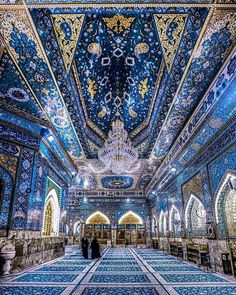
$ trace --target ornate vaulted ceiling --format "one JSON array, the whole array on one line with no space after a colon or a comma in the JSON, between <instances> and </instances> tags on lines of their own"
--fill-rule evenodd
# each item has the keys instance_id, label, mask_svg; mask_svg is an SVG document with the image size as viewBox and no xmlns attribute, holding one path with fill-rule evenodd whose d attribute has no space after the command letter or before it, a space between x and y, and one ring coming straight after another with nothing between
<instances>
[{"instance_id":1,"label":"ornate vaulted ceiling","mask_svg":"<svg viewBox=\"0 0 236 295\"><path fill-rule=\"evenodd\" d=\"M225 6L217 3L211 8L206 4L212 1L190 1L198 5L186 4L184 0L182 5L174 5L172 0L166 5L152 4L145 0L143 5L131 5L133 1L118 1L126 3L115 7L114 1L108 1L104 4L89 5L85 3L94 1L79 1L83 4L48 4L48 2L64 2L62 1L39 1L29 0L23 5L19 2L9 10L7 5L1 7L0 16L1 25L0 30L2 40L0 54L0 108L25 116L33 122L38 122L47 129L51 126L70 156L78 167L79 173L76 184L79 188L84 186L85 180L95 187L109 189L145 189L203 96L222 65L234 44L235 34L235 13L233 5ZM102 146L114 119L117 114L121 116L133 145L139 150L139 159L136 171L128 175L116 176L105 170L97 158L97 151Z\"/></svg>"}]
</instances>

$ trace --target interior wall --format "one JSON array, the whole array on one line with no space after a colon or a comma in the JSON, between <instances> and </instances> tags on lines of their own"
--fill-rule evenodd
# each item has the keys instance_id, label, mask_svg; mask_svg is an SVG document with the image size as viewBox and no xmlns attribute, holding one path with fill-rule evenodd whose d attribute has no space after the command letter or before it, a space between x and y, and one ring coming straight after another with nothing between
<instances>
[{"instance_id":1,"label":"interior wall","mask_svg":"<svg viewBox=\"0 0 236 295\"><path fill-rule=\"evenodd\" d=\"M68 184L65 178L62 177L63 169L58 165L52 166L56 159L42 153L40 146L41 137L36 134L30 133L19 128L11 124L0 122L0 176L4 181L4 189L1 198L0 223L0 249L6 244L10 244L14 246L16 251L16 256L13 262L13 270L16 271L54 258L64 254L64 231L65 225L61 218L60 227L60 232L58 237L42 237L43 214L46 195L55 187L58 191L59 186L58 196L61 200L60 209L61 215L64 212L68 197Z\"/></svg>"},{"instance_id":2,"label":"interior wall","mask_svg":"<svg viewBox=\"0 0 236 295\"><path fill-rule=\"evenodd\" d=\"M158 238L160 247L169 247L171 242L180 240L185 251L188 243L208 244L210 254L212 263L217 265L218 270L222 272L221 253L228 252L232 249L234 242L234 237L227 234L226 225L226 218L222 218L220 221L216 219L216 200L219 193L221 194L222 201L222 208L219 209L219 215L224 215L224 199L230 189L230 181L228 177L229 173L232 175L236 175L236 132L235 109L235 96L236 82L233 78L230 83L225 79L226 75L234 76L235 70L231 70L234 58L232 57L225 66L224 72L214 83L209 92L209 96L218 95L218 99L212 109L201 123L189 137L189 142L186 134L186 140L178 143L183 145L182 151L177 158L171 163L172 167L176 167L176 175L153 195L151 192L149 195L151 213L157 220L157 231L152 230L152 236ZM197 200L202 203L206 213L205 220L206 231L202 230L197 232L191 229L194 221L190 216L187 211L191 209L189 205L193 197ZM170 227L170 214L173 204L177 209L181 218L181 231L174 235ZM167 232L160 231L160 216L164 212L167 218ZM204 108L199 108L192 117L191 126L191 131L196 127L192 125L196 117L202 115ZM198 222L195 215L195 223Z\"/></svg>"},{"instance_id":3,"label":"interior wall","mask_svg":"<svg viewBox=\"0 0 236 295\"><path fill-rule=\"evenodd\" d=\"M150 223L149 206L145 197L145 195L140 196L137 192L135 193L130 193L126 192L124 197L119 191L118 194L119 196L115 197L103 196L98 196L98 192L88 192L88 194L85 192L81 193L79 190L69 189L69 200L67 210L69 218L68 223L69 235L73 236L73 229L75 224L79 221L83 224L85 223L87 218L94 212L99 211L107 216L110 221L112 228L117 228L118 221L123 215L129 211L132 211L140 216L143 220L147 230L147 238L151 237L150 236ZM113 195L117 194L113 191Z\"/></svg>"}]
</instances>

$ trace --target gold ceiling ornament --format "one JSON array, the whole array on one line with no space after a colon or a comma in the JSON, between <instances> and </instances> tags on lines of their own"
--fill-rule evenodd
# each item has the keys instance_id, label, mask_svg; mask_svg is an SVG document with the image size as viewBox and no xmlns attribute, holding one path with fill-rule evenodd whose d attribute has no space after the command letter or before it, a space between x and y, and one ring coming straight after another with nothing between
<instances>
[{"instance_id":1,"label":"gold ceiling ornament","mask_svg":"<svg viewBox=\"0 0 236 295\"><path fill-rule=\"evenodd\" d=\"M154 17L158 34L160 41L165 61L168 72L170 72L182 37L187 19L188 18L188 14L155 14Z\"/></svg>"},{"instance_id":2,"label":"gold ceiling ornament","mask_svg":"<svg viewBox=\"0 0 236 295\"><path fill-rule=\"evenodd\" d=\"M0 154L0 160L1 166L11 173L12 176L15 177L17 168L17 159L13 157L7 156L9 155Z\"/></svg>"},{"instance_id":3,"label":"gold ceiling ornament","mask_svg":"<svg viewBox=\"0 0 236 295\"><path fill-rule=\"evenodd\" d=\"M96 81L92 80L93 79L88 78L88 86L87 91L90 95L93 100L94 98L94 97L97 91L97 86Z\"/></svg>"},{"instance_id":4,"label":"gold ceiling ornament","mask_svg":"<svg viewBox=\"0 0 236 295\"><path fill-rule=\"evenodd\" d=\"M119 34L126 30L127 29L131 26L135 18L136 17L126 17L120 14L117 14L110 18L103 18L104 21L107 27L114 31L115 33Z\"/></svg>"},{"instance_id":5,"label":"gold ceiling ornament","mask_svg":"<svg viewBox=\"0 0 236 295\"><path fill-rule=\"evenodd\" d=\"M131 211L128 212L121 217L118 223L121 224L143 224L143 222L141 218L135 213Z\"/></svg>"},{"instance_id":6,"label":"gold ceiling ornament","mask_svg":"<svg viewBox=\"0 0 236 295\"><path fill-rule=\"evenodd\" d=\"M149 51L149 47L148 44L144 43L140 43L136 45L134 51L136 56L139 57L140 54L147 53Z\"/></svg>"},{"instance_id":7,"label":"gold ceiling ornament","mask_svg":"<svg viewBox=\"0 0 236 295\"><path fill-rule=\"evenodd\" d=\"M141 94L142 99L146 98L145 97L145 94L148 93L148 88L147 84L148 82L148 78L143 79L145 80L140 81L139 85L138 86L140 96Z\"/></svg>"},{"instance_id":8,"label":"gold ceiling ornament","mask_svg":"<svg viewBox=\"0 0 236 295\"><path fill-rule=\"evenodd\" d=\"M105 106L103 106L102 109L98 114L98 118L102 118L107 114L107 110Z\"/></svg>"},{"instance_id":9,"label":"gold ceiling ornament","mask_svg":"<svg viewBox=\"0 0 236 295\"><path fill-rule=\"evenodd\" d=\"M86 223L87 224L110 224L110 222L107 216L104 214L98 211L96 211L96 212L92 214L87 218Z\"/></svg>"},{"instance_id":10,"label":"gold ceiling ornament","mask_svg":"<svg viewBox=\"0 0 236 295\"><path fill-rule=\"evenodd\" d=\"M132 118L136 118L138 116L137 112L134 111L132 107L129 107L129 114Z\"/></svg>"},{"instance_id":11,"label":"gold ceiling ornament","mask_svg":"<svg viewBox=\"0 0 236 295\"><path fill-rule=\"evenodd\" d=\"M0 46L0 62L2 57L4 50L4 46Z\"/></svg>"},{"instance_id":12,"label":"gold ceiling ornament","mask_svg":"<svg viewBox=\"0 0 236 295\"><path fill-rule=\"evenodd\" d=\"M99 58L100 57L102 53L102 49L100 44L98 43L92 43L88 45L88 52L92 54L96 54Z\"/></svg>"},{"instance_id":13,"label":"gold ceiling ornament","mask_svg":"<svg viewBox=\"0 0 236 295\"><path fill-rule=\"evenodd\" d=\"M53 25L57 40L61 53L67 73L70 71L70 68L73 60L74 54L80 34L84 19L84 14L52 14L51 16Z\"/></svg>"}]
</instances>

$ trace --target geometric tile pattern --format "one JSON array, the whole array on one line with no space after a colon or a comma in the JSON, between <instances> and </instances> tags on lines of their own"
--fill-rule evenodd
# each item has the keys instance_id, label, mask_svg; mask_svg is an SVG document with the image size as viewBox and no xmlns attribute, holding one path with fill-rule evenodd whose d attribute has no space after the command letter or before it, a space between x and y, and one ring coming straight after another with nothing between
<instances>
[{"instance_id":1,"label":"geometric tile pattern","mask_svg":"<svg viewBox=\"0 0 236 295\"><path fill-rule=\"evenodd\" d=\"M195 295L199 294L216 295L225 295L236 294L236 281L225 275L206 273L201 270L194 264L185 261L179 260L172 256L150 249L116 248L114 249L105 249L102 253L102 257L97 260L84 260L80 251L75 249L73 253L64 256L21 273L6 278L0 279L0 294L19 295L35 294L38 295L55 295L59 294L66 295L163 295L171 294L176 295Z\"/></svg>"}]
</instances>

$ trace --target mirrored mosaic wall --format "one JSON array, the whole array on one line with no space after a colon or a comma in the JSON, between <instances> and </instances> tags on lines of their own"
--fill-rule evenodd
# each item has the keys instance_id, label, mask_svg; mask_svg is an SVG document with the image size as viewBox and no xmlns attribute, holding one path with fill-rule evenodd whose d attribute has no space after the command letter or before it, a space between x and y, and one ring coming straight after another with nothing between
<instances>
[{"instance_id":1,"label":"mirrored mosaic wall","mask_svg":"<svg viewBox=\"0 0 236 295\"><path fill-rule=\"evenodd\" d=\"M236 88L235 73L235 63L236 57L234 52L231 57L225 65L209 92L208 96L218 95L214 106L211 110L204 118L196 130L193 136L183 148L179 154L169 162L174 172L166 183L161 182L162 188L158 182L150 191L148 196L151 203L151 209L153 217L161 223L159 233L159 235L164 236L196 238L200 237L221 239L226 237L235 238L235 211L234 206L236 193L231 184L231 179L235 178L236 168L236 164L235 160L236 152L236 148L235 101L235 92ZM194 113L193 119L200 115L206 108L203 101L201 105ZM174 231L176 226L181 227L181 231ZM185 130L192 124L191 120ZM233 80L228 79L232 74ZM213 232L209 231L209 228L213 230ZM166 227L165 232L163 227Z\"/></svg>"}]
</instances>

